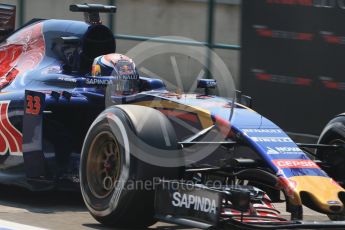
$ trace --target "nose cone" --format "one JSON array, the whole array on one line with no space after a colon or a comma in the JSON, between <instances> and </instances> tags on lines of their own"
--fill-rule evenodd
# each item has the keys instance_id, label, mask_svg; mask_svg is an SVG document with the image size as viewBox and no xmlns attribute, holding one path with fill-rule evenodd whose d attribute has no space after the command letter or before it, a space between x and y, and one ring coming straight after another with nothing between
<instances>
[{"instance_id":1,"label":"nose cone","mask_svg":"<svg viewBox=\"0 0 345 230\"><path fill-rule=\"evenodd\" d=\"M290 178L290 179L296 182L295 192L300 195L303 204L324 213L332 214L342 212L344 209L344 205L339 197L344 196L345 190L340 186L336 182L330 178L326 177L314 176L298 176Z\"/></svg>"}]
</instances>

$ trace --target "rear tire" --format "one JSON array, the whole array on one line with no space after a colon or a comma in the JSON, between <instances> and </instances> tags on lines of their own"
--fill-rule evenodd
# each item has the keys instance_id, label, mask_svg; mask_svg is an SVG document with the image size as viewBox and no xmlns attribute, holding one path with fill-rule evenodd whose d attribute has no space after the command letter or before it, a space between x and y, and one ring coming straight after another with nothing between
<instances>
[{"instance_id":1,"label":"rear tire","mask_svg":"<svg viewBox=\"0 0 345 230\"><path fill-rule=\"evenodd\" d=\"M133 151L137 151L141 149L139 140L143 141L147 144L155 147L167 150L178 150L178 145L174 130L170 122L163 114L156 110L146 107L130 105L124 105L110 107L100 114L91 126L86 136L83 147L81 156L80 175L80 182L82 193L85 203L93 217L102 224L109 226L125 228L145 228L155 223L154 212L154 183L158 182L157 178L178 179L180 175L181 169L174 167L169 168L152 165L139 159L133 155ZM165 136L161 133L160 122L156 122L159 119L164 122L170 143L169 147L163 144ZM140 114L150 113L149 119L139 125ZM151 188L144 186L145 181L152 182Z\"/></svg>"}]
</instances>

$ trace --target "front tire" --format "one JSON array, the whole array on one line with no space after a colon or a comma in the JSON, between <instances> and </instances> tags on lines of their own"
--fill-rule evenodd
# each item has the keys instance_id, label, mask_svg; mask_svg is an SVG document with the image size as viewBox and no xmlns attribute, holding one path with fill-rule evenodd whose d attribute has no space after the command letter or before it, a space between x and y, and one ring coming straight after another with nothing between
<instances>
[{"instance_id":1,"label":"front tire","mask_svg":"<svg viewBox=\"0 0 345 230\"><path fill-rule=\"evenodd\" d=\"M178 145L175 133L170 122L163 114L156 110L146 107L130 105L124 105L110 107L100 114L91 126L86 136L83 147L81 156L80 175L80 181L82 193L85 203L93 217L104 225L125 228L142 228L147 227L155 223L154 212L154 183L158 182L157 178L178 179L180 172L180 168L172 167L168 168L156 166L143 161L134 156L134 151L140 150L140 140L145 142L145 144L166 150L178 151ZM140 128L138 122L142 115L147 113L151 113L144 123L140 123ZM157 120L162 120L167 131L164 136L160 127L161 123L157 123ZM143 186L146 181L150 181L153 185L149 188ZM164 146L164 137L169 139L169 145Z\"/></svg>"},{"instance_id":2,"label":"front tire","mask_svg":"<svg viewBox=\"0 0 345 230\"><path fill-rule=\"evenodd\" d=\"M345 148L340 148L342 149L336 151L332 150L318 149L316 152L317 157L322 161L328 164L331 167L323 169L327 172L327 174L337 181L341 182L345 182ZM318 144L336 145L345 145L345 116L338 116L330 121L326 126L322 132L319 139Z\"/></svg>"},{"instance_id":3,"label":"front tire","mask_svg":"<svg viewBox=\"0 0 345 230\"><path fill-rule=\"evenodd\" d=\"M317 157L322 161L328 163L326 164L330 166L324 169L330 177L331 177L338 182L344 187L345 183L345 152L344 148L340 148L342 149L336 151L332 150L318 149L316 152ZM318 144L336 145L345 145L345 116L338 116L330 121L326 126L322 132L319 139ZM341 213L337 214L328 214L329 219L333 221L345 221L345 210Z\"/></svg>"}]
</instances>

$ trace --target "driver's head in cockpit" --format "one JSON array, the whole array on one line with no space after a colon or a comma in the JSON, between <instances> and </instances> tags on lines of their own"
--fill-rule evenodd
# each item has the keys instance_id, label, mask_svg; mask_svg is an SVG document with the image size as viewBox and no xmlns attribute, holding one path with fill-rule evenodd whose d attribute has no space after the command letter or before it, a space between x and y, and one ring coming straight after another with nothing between
<instances>
[{"instance_id":1,"label":"driver's head in cockpit","mask_svg":"<svg viewBox=\"0 0 345 230\"><path fill-rule=\"evenodd\" d=\"M134 94L139 92L139 75L134 64L133 60L122 54L118 54L112 53L114 54L109 54L100 56L94 59L92 67L92 77L104 77L111 76L115 78L113 82L115 89L115 95L127 95Z\"/></svg>"}]
</instances>

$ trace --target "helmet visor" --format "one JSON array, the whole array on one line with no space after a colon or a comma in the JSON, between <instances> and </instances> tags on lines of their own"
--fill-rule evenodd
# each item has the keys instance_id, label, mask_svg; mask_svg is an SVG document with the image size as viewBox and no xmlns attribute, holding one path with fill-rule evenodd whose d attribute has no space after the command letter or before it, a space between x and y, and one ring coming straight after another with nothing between
<instances>
[{"instance_id":1,"label":"helmet visor","mask_svg":"<svg viewBox=\"0 0 345 230\"><path fill-rule=\"evenodd\" d=\"M135 65L133 62L124 61L120 61L116 63L112 76L114 77L114 79L113 83L114 87L115 95L127 95L134 94L139 92L139 75L136 70Z\"/></svg>"}]
</instances>

